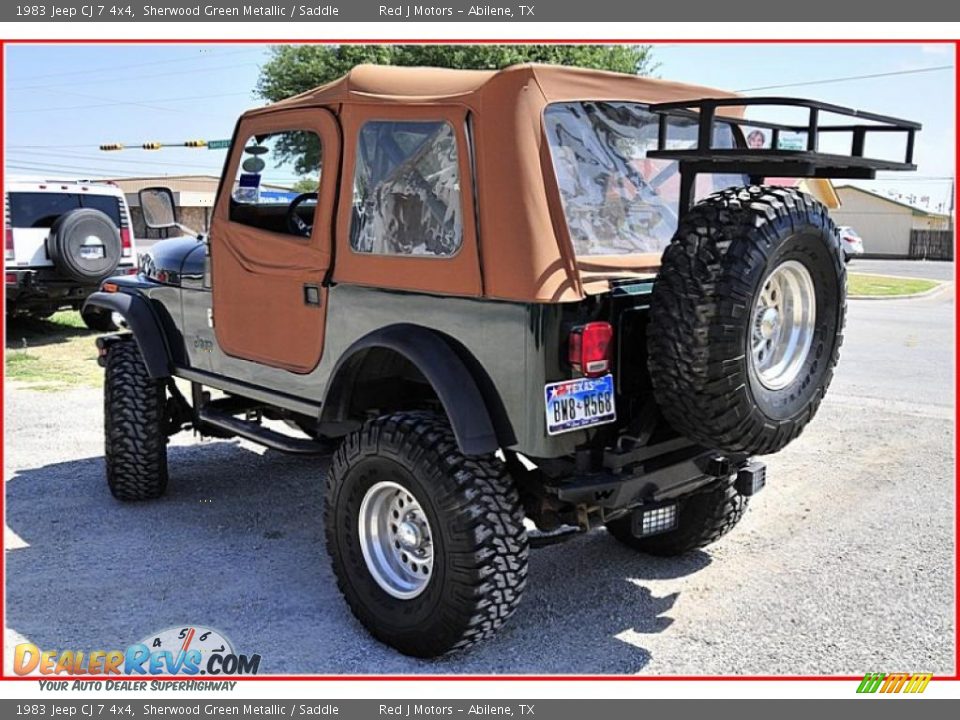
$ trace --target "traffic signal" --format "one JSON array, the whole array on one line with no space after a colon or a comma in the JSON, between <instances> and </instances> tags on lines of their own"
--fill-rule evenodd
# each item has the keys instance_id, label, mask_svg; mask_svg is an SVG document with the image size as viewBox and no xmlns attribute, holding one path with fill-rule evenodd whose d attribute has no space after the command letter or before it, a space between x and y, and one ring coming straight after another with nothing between
<instances>
[{"instance_id":1,"label":"traffic signal","mask_svg":"<svg viewBox=\"0 0 960 720\"><path fill-rule=\"evenodd\" d=\"M117 143L111 143L109 144L101 144L98 148L102 151L116 151L123 150L124 148L123 144Z\"/></svg>"},{"instance_id":2,"label":"traffic signal","mask_svg":"<svg viewBox=\"0 0 960 720\"><path fill-rule=\"evenodd\" d=\"M198 148L205 147L207 143L205 140L189 140L184 143L185 147L194 148Z\"/></svg>"},{"instance_id":3,"label":"traffic signal","mask_svg":"<svg viewBox=\"0 0 960 720\"><path fill-rule=\"evenodd\" d=\"M158 142L146 142L141 145L142 149L147 150L158 150L162 148L162 143Z\"/></svg>"}]
</instances>

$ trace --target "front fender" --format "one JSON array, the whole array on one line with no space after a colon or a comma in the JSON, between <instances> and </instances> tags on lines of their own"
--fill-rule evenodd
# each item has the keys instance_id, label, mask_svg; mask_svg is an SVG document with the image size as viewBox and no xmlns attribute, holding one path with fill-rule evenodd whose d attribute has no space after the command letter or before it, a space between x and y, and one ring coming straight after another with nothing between
<instances>
[{"instance_id":1,"label":"front fender","mask_svg":"<svg viewBox=\"0 0 960 720\"><path fill-rule=\"evenodd\" d=\"M433 388L445 410L461 451L467 455L483 455L495 452L500 446L494 422L478 383L465 364L441 335L425 328L413 325L401 324L380 329L354 342L339 359L331 375L323 405L320 423L347 420L357 363L353 362L365 349L382 348L397 352L417 367Z\"/></svg>"},{"instance_id":2,"label":"front fender","mask_svg":"<svg viewBox=\"0 0 960 720\"><path fill-rule=\"evenodd\" d=\"M118 292L101 292L92 293L87 299L84 307L95 306L116 312L123 316L137 343L145 362L149 375L154 379L170 377L171 372L171 358L160 323L152 311L148 300L137 294Z\"/></svg>"}]
</instances>

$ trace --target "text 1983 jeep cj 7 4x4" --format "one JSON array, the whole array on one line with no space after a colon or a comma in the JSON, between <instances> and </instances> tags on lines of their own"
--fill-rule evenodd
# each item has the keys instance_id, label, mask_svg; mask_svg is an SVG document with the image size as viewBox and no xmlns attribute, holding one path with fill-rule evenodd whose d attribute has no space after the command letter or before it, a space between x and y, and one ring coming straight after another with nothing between
<instances>
[{"instance_id":1,"label":"text 1983 jeep cj 7 4x4","mask_svg":"<svg viewBox=\"0 0 960 720\"><path fill-rule=\"evenodd\" d=\"M845 269L835 227L822 204L797 189L763 186L765 176L871 178L878 169L909 170L917 124L804 100L738 97L715 90L610 73L546 66L516 66L497 72L361 66L337 82L243 115L236 128L208 237L158 242L144 258L139 276L110 278L88 302L122 314L132 331L99 339L104 367L107 482L123 501L156 498L167 487L167 436L188 427L211 437L242 437L280 451L321 455L336 448L327 478L325 524L328 550L340 588L354 613L376 637L409 654L429 657L469 645L494 633L517 606L525 582L529 541L524 518L540 528L539 540L604 525L613 537L638 551L669 556L709 544L733 527L765 480L764 467L750 456L776 452L797 437L813 416L832 378L845 318ZM873 131L903 133L906 157L891 162L864 157L865 138ZM742 119L744 106L787 105L807 116L800 126ZM140 201L151 227L175 224L169 193L151 188ZM845 136L843 153L825 153L818 145ZM745 128L760 128L766 147L746 142ZM856 118L856 124L823 124L824 113Z\"/></svg>"}]
</instances>

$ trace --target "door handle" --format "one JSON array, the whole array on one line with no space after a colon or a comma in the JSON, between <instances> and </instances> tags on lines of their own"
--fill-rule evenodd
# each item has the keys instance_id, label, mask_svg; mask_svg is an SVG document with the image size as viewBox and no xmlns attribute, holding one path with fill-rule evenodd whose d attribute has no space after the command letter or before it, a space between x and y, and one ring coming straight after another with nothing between
<instances>
[{"instance_id":1,"label":"door handle","mask_svg":"<svg viewBox=\"0 0 960 720\"><path fill-rule=\"evenodd\" d=\"M314 284L304 284L303 288L304 294L304 303L308 306L319 307L322 305L320 287Z\"/></svg>"}]
</instances>

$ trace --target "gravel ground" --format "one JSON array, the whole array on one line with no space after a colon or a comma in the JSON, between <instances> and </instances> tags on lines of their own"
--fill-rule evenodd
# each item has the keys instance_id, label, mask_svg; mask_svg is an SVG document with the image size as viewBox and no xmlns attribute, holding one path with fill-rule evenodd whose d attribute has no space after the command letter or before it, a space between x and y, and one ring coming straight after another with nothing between
<instances>
[{"instance_id":1,"label":"gravel ground","mask_svg":"<svg viewBox=\"0 0 960 720\"><path fill-rule=\"evenodd\" d=\"M201 441L178 435L170 449L171 485L167 498L150 504L122 505L110 499L103 477L100 394L84 388L53 394L8 387L6 407L7 647L26 638L44 648L108 649L125 646L155 631L188 622L221 629L241 652L262 654L262 673L472 673L859 674L869 670L908 670L951 674L954 669L955 498L953 436L953 289L929 299L850 303L847 337L836 381L814 424L786 451L768 459L770 483L735 531L708 550L679 560L636 556L600 530L562 545L532 551L529 587L519 611L496 638L468 652L434 662L406 658L370 639L351 615L336 589L322 543L321 488L327 462L291 457L236 441Z\"/></svg>"}]
</instances>

